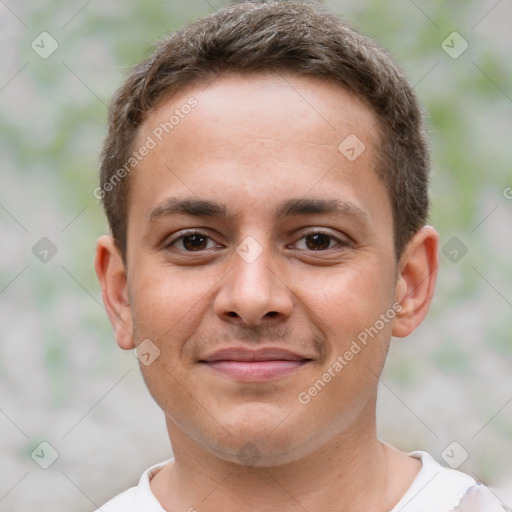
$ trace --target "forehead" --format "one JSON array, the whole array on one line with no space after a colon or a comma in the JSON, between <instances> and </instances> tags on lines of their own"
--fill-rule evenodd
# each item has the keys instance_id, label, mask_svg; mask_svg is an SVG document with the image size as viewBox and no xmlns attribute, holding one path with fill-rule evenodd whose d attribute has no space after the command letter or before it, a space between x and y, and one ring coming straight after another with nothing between
<instances>
[{"instance_id":1,"label":"forehead","mask_svg":"<svg viewBox=\"0 0 512 512\"><path fill-rule=\"evenodd\" d=\"M339 143L344 135L358 134L371 144L378 143L377 119L366 102L333 82L312 77L284 74L251 72L247 74L227 73L188 86L174 94L171 98L159 101L139 129L139 143L149 134L171 143L171 138L179 137L179 126L188 117L188 124L215 122L222 126L223 133L217 130L217 135L239 134L231 140L233 144L247 131L262 137L273 136L277 144L281 138L279 134L293 125L294 136L303 136L308 140L314 131L316 141L328 144Z\"/></svg>"},{"instance_id":2,"label":"forehead","mask_svg":"<svg viewBox=\"0 0 512 512\"><path fill-rule=\"evenodd\" d=\"M152 148L131 175L130 203L137 202L141 213L148 216L169 197L184 196L232 204L229 210L243 212L244 208L257 207L262 213L268 205L275 212L277 200L296 198L310 194L337 199L340 192L358 204L357 189L365 189L365 193L384 195L383 202L387 201L387 195L374 170L378 138L376 117L364 102L335 84L314 78L283 75L222 75L210 81L188 87L158 105L141 126L135 144L135 149L152 140Z\"/></svg>"}]
</instances>

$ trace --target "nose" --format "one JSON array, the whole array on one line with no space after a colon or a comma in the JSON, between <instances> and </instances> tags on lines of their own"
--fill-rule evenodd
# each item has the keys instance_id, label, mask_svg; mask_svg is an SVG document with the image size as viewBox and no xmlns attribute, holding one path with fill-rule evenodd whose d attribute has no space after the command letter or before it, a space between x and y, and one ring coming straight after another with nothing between
<instances>
[{"instance_id":1,"label":"nose","mask_svg":"<svg viewBox=\"0 0 512 512\"><path fill-rule=\"evenodd\" d=\"M240 325L254 326L272 322L281 322L290 316L293 308L292 291L283 281L276 264L275 259L271 254L271 249L266 246L256 258L252 257L246 258L242 252L233 253L233 265L223 279L214 304L215 312L218 317L225 321Z\"/></svg>"}]
</instances>

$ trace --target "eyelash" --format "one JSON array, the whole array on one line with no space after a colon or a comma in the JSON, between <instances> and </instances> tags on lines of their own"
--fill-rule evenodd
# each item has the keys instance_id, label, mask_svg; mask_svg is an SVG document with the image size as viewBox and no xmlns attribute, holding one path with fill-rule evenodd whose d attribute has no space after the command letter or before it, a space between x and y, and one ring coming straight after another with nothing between
<instances>
[{"instance_id":1,"label":"eyelash","mask_svg":"<svg viewBox=\"0 0 512 512\"><path fill-rule=\"evenodd\" d=\"M303 233L299 240L301 240L310 236L318 234L324 235L337 243L338 248L342 248L347 246L351 243L346 240L342 240L338 238L331 234L321 230L311 230L311 231ZM165 244L165 249L171 249L173 245L177 242L184 240L186 238L194 236L200 236L212 240L210 236L198 230L191 230L181 234L176 238L172 240ZM336 247L329 247L325 249L310 250L307 252L324 252L328 250L337 248ZM203 252L208 249L203 249L196 251L189 251L185 249L176 249L182 252L192 253L197 252Z\"/></svg>"}]
</instances>

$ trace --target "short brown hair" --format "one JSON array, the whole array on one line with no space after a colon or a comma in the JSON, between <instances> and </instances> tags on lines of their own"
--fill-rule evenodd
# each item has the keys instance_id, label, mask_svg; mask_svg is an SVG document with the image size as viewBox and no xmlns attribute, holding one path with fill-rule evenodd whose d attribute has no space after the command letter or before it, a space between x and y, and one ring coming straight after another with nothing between
<instances>
[{"instance_id":1,"label":"short brown hair","mask_svg":"<svg viewBox=\"0 0 512 512\"><path fill-rule=\"evenodd\" d=\"M245 2L232 5L182 28L161 40L150 57L136 66L112 98L109 109L108 130L101 157L100 182L100 194L113 237L125 258L127 241L128 185L126 162L130 159L138 128L161 100L169 98L178 90L198 81L209 80L223 73L276 72L315 77L333 82L363 100L379 119L378 132L380 141L375 169L388 191L393 211L395 252L398 258L414 233L426 223L429 207L428 190L429 154L423 117L415 95L404 74L394 62L390 54L373 40L353 30L342 20L318 4L294 2Z\"/></svg>"}]
</instances>

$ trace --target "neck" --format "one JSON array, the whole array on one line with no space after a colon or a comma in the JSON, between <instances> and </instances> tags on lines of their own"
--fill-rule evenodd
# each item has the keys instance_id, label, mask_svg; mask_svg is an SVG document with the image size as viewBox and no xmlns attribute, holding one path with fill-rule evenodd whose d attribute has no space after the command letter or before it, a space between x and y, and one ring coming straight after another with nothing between
<instances>
[{"instance_id":1,"label":"neck","mask_svg":"<svg viewBox=\"0 0 512 512\"><path fill-rule=\"evenodd\" d=\"M419 470L418 462L382 443L377 438L374 422L359 426L351 432L345 432L333 438L320 449L307 456L283 465L264 467L248 467L226 461L209 453L170 422L168 426L174 449L174 462L163 469L151 480L151 490L166 510L186 510L206 512L221 510L227 512L243 510L273 511L281 507L285 510L350 510L354 512L372 510L390 510L399 500L409 486Z\"/></svg>"}]
</instances>

